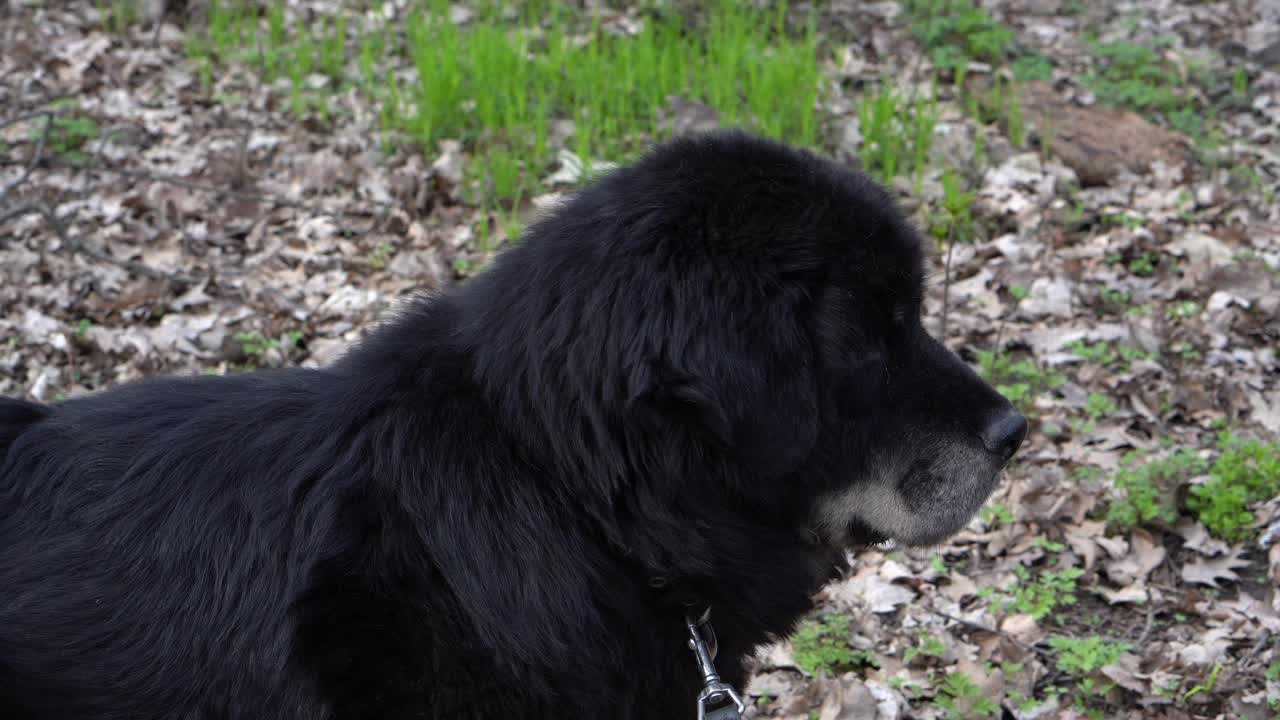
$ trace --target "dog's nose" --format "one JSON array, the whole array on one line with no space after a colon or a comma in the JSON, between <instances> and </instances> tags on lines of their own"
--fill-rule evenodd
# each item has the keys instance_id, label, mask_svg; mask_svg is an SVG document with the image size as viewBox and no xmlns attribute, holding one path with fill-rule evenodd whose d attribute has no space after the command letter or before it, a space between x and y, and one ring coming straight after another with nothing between
<instances>
[{"instance_id":1,"label":"dog's nose","mask_svg":"<svg viewBox=\"0 0 1280 720\"><path fill-rule=\"evenodd\" d=\"M986 449L1000 457L1002 461L1007 461L1018 449L1026 437L1028 430L1028 423L1024 416L1014 409L1010 408L1001 412L991 420L981 434L982 441Z\"/></svg>"}]
</instances>

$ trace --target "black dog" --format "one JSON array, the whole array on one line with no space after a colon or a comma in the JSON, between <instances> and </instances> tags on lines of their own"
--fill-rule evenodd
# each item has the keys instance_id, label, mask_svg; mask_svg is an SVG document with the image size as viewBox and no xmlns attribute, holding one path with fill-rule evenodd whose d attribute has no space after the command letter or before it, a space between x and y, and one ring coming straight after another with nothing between
<instances>
[{"instance_id":1,"label":"black dog","mask_svg":"<svg viewBox=\"0 0 1280 720\"><path fill-rule=\"evenodd\" d=\"M692 718L702 681L689 648L685 617L709 607L719 636L717 664L727 682L744 681L743 660L757 644L790 632L842 548L894 538L902 544L933 544L961 527L983 502L1026 433L1026 423L1005 400L923 330L921 242L883 191L861 176L805 153L739 133L725 132L666 143L634 165L603 178L526 232L525 240L463 288L410 305L330 368L142 381L50 406L0 399L0 718L288 718Z\"/></svg>"}]
</instances>

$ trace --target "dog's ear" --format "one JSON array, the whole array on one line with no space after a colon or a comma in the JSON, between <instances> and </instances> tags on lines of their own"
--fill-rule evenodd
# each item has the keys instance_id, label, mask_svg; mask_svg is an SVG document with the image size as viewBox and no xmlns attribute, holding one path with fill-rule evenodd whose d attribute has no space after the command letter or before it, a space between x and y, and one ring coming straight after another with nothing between
<instances>
[{"instance_id":1,"label":"dog's ear","mask_svg":"<svg viewBox=\"0 0 1280 720\"><path fill-rule=\"evenodd\" d=\"M633 371L630 379L632 398L642 398L672 420L695 423L731 449L753 469L768 477L777 477L795 469L813 450L819 432L819 411L814 367L815 353L795 313L777 309L733 322L732 315L706 318L679 332L659 359L651 359L643 370Z\"/></svg>"}]
</instances>

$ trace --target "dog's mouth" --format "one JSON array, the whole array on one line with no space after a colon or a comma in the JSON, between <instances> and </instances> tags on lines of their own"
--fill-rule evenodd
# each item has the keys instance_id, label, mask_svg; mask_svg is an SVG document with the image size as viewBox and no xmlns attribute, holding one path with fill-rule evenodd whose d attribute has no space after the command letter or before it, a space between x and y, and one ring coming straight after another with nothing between
<instances>
[{"instance_id":1,"label":"dog's mouth","mask_svg":"<svg viewBox=\"0 0 1280 720\"><path fill-rule=\"evenodd\" d=\"M879 549L890 549L898 543L889 535L874 529L860 520L855 518L851 521L846 529L844 544L851 548L862 548L873 547Z\"/></svg>"},{"instance_id":2,"label":"dog's mouth","mask_svg":"<svg viewBox=\"0 0 1280 720\"><path fill-rule=\"evenodd\" d=\"M926 467L917 467L897 480L861 483L826 498L817 507L817 524L828 543L849 549L936 545L965 527L998 483L1000 473L988 467L961 464L959 472L941 473Z\"/></svg>"}]
</instances>

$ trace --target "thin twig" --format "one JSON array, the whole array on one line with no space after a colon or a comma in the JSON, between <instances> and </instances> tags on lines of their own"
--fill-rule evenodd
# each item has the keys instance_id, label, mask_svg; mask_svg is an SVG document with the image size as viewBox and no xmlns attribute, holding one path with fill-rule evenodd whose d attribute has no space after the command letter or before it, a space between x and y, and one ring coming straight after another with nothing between
<instances>
[{"instance_id":1,"label":"thin twig","mask_svg":"<svg viewBox=\"0 0 1280 720\"><path fill-rule=\"evenodd\" d=\"M6 127L43 116L58 114L53 110L46 109L44 109L18 114L6 119L0 119L0 128Z\"/></svg>"},{"instance_id":2,"label":"thin twig","mask_svg":"<svg viewBox=\"0 0 1280 720\"><path fill-rule=\"evenodd\" d=\"M194 285L194 280L185 276L169 273L136 261L118 258L102 250L88 244L79 238L70 235L62 221L52 209L41 203L28 203L4 210L0 210L0 223L28 214L39 214L53 230L68 251L80 254L92 259L119 267L134 274L165 281L173 285Z\"/></svg>"},{"instance_id":3,"label":"thin twig","mask_svg":"<svg viewBox=\"0 0 1280 720\"><path fill-rule=\"evenodd\" d=\"M1009 632L994 628L990 628L979 623L954 616L935 609L928 609L932 614L957 623L973 630L991 633L1006 639L1023 649L1047 656L1049 652L1035 645L1026 643L1014 637Z\"/></svg>"},{"instance_id":4,"label":"thin twig","mask_svg":"<svg viewBox=\"0 0 1280 720\"><path fill-rule=\"evenodd\" d=\"M944 273L943 302L941 318L941 325L939 337L945 342L947 335L949 308L949 292L951 283L953 250L955 245L954 228L954 219L947 231L947 252L945 260Z\"/></svg>"},{"instance_id":5,"label":"thin twig","mask_svg":"<svg viewBox=\"0 0 1280 720\"><path fill-rule=\"evenodd\" d=\"M1154 626L1155 610L1153 602L1147 602L1147 608L1146 619L1144 627L1134 645L1139 648L1143 647Z\"/></svg>"}]
</instances>

